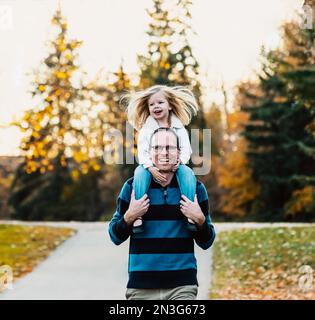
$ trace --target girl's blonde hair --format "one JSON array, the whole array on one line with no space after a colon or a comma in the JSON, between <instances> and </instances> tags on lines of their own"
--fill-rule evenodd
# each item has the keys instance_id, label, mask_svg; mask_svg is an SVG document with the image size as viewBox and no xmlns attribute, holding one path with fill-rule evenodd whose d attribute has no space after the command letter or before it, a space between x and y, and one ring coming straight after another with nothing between
<instances>
[{"instance_id":1,"label":"girl's blonde hair","mask_svg":"<svg viewBox=\"0 0 315 320\"><path fill-rule=\"evenodd\" d=\"M173 86L173 87L165 85L155 85L146 89L132 93L128 93L121 97L121 101L127 98L129 101L126 108L128 120L134 127L136 130L140 130L149 116L150 115L149 110L148 101L151 96L157 92L162 91L170 106L172 111L181 121L185 126L189 124L193 116L197 115L198 108L198 104L194 95L189 88L182 86Z\"/></svg>"}]
</instances>

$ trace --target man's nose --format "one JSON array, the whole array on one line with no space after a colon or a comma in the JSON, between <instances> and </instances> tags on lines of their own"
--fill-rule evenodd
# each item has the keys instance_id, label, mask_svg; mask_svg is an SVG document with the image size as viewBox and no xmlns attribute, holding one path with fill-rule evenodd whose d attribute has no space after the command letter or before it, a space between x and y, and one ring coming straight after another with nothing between
<instances>
[{"instance_id":1,"label":"man's nose","mask_svg":"<svg viewBox=\"0 0 315 320\"><path fill-rule=\"evenodd\" d=\"M161 150L161 154L166 155L168 155L170 153L168 152L166 147L163 147L162 152Z\"/></svg>"}]
</instances>

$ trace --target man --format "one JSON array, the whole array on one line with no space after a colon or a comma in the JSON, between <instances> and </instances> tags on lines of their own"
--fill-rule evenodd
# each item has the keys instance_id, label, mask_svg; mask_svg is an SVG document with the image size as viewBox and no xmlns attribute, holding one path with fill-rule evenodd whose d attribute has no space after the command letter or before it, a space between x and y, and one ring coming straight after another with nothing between
<instances>
[{"instance_id":1,"label":"man","mask_svg":"<svg viewBox=\"0 0 315 320\"><path fill-rule=\"evenodd\" d=\"M191 300L196 299L198 288L196 259L194 253L194 241L204 250L208 249L213 243L215 236L215 231L209 213L207 192L204 185L197 180L195 201L193 202L180 193L176 177L172 169L179 156L179 138L173 130L168 128L159 128L152 133L150 147L150 155L153 163L167 178L167 182L159 183L152 179L148 192L140 200L135 200L134 193L132 186L133 178L127 179L118 197L117 208L109 225L109 234L112 241L118 246L130 237L129 258L128 268L129 276L126 293L127 300L154 299L166 300L171 299L180 299ZM138 217L142 217L144 229L144 233L132 233L132 224ZM186 229L186 218L193 220L197 227L196 232Z\"/></svg>"}]
</instances>

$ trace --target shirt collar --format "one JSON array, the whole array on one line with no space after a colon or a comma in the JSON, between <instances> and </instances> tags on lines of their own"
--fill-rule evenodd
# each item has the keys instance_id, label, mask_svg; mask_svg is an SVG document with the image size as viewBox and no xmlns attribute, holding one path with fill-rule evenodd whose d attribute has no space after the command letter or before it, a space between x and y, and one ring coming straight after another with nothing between
<instances>
[{"instance_id":1,"label":"shirt collar","mask_svg":"<svg viewBox=\"0 0 315 320\"><path fill-rule=\"evenodd\" d=\"M162 188L173 187L177 187L179 186L178 183L176 175L176 173L174 173L172 180L171 179L170 184L164 187L160 184L155 181L154 180L152 177L151 181L150 188Z\"/></svg>"}]
</instances>

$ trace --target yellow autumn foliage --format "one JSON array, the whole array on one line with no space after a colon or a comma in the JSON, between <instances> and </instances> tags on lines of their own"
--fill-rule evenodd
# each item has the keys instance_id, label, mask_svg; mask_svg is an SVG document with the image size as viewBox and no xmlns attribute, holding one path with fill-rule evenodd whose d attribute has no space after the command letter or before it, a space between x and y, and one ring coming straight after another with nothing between
<instances>
[{"instance_id":1,"label":"yellow autumn foliage","mask_svg":"<svg viewBox=\"0 0 315 320\"><path fill-rule=\"evenodd\" d=\"M86 154L82 153L84 152L78 151L76 152L74 152L73 155L74 160L78 163L80 163L86 160L87 160L87 158Z\"/></svg>"},{"instance_id":2,"label":"yellow autumn foliage","mask_svg":"<svg viewBox=\"0 0 315 320\"><path fill-rule=\"evenodd\" d=\"M77 181L79 177L80 174L78 170L74 169L76 170L72 170L71 172L71 176L74 181Z\"/></svg>"},{"instance_id":3,"label":"yellow autumn foliage","mask_svg":"<svg viewBox=\"0 0 315 320\"><path fill-rule=\"evenodd\" d=\"M301 212L310 212L314 209L315 205L315 187L310 185L309 186L305 186L304 188L294 191L290 200L286 203L285 207L285 211L287 216L290 215L294 216Z\"/></svg>"},{"instance_id":4,"label":"yellow autumn foliage","mask_svg":"<svg viewBox=\"0 0 315 320\"><path fill-rule=\"evenodd\" d=\"M228 152L225 157L223 163L219 164L217 169L218 171L218 185L224 189L227 192L221 196L220 205L220 210L228 215L243 216L246 214L246 204L257 197L260 191L259 185L253 181L251 171L248 167L248 162L245 154L246 146L244 139L239 139L235 145L237 150Z\"/></svg>"},{"instance_id":5,"label":"yellow autumn foliage","mask_svg":"<svg viewBox=\"0 0 315 320\"><path fill-rule=\"evenodd\" d=\"M66 45L63 43L62 43L58 46L58 50L61 52L65 51L66 49Z\"/></svg>"},{"instance_id":6,"label":"yellow autumn foliage","mask_svg":"<svg viewBox=\"0 0 315 320\"><path fill-rule=\"evenodd\" d=\"M39 85L38 89L42 92L46 91L45 90L45 86L43 85Z\"/></svg>"},{"instance_id":7,"label":"yellow autumn foliage","mask_svg":"<svg viewBox=\"0 0 315 320\"><path fill-rule=\"evenodd\" d=\"M57 71L55 74L57 78L62 79L66 79L68 77L67 74L67 73L61 71Z\"/></svg>"}]
</instances>

